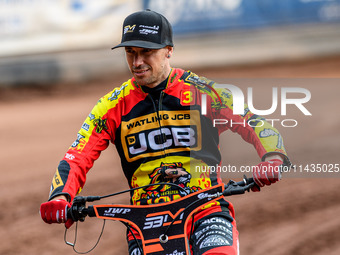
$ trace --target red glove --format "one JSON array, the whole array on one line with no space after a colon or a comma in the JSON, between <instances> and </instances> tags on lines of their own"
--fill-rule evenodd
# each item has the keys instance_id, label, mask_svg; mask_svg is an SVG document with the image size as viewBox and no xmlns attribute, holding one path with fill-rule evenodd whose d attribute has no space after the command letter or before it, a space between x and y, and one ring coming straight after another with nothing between
<instances>
[{"instance_id":1,"label":"red glove","mask_svg":"<svg viewBox=\"0 0 340 255\"><path fill-rule=\"evenodd\" d=\"M72 219L67 219L67 207L71 207L71 203L68 202L62 199L58 199L58 200L49 201L41 204L40 209L40 214L43 221L49 224L54 223L65 223L65 227L68 229L73 223Z\"/></svg>"},{"instance_id":2,"label":"red glove","mask_svg":"<svg viewBox=\"0 0 340 255\"><path fill-rule=\"evenodd\" d=\"M281 160L277 159L273 159L268 161L262 162L253 168L253 178L255 182L255 185L250 189L255 192L260 191L260 188L265 186L266 185L270 185L280 180L281 178L281 167L280 167L283 163Z\"/></svg>"}]
</instances>

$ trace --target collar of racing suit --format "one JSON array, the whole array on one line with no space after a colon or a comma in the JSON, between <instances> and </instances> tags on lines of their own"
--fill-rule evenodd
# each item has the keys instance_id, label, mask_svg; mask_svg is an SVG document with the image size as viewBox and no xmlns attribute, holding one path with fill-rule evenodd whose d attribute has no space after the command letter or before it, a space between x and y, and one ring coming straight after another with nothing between
<instances>
[{"instance_id":1,"label":"collar of racing suit","mask_svg":"<svg viewBox=\"0 0 340 255\"><path fill-rule=\"evenodd\" d=\"M159 99L161 91L162 91L166 88L169 76L167 78L155 87L151 88L150 88L146 86L143 87L142 90L147 93L151 95L151 97L155 100Z\"/></svg>"}]
</instances>

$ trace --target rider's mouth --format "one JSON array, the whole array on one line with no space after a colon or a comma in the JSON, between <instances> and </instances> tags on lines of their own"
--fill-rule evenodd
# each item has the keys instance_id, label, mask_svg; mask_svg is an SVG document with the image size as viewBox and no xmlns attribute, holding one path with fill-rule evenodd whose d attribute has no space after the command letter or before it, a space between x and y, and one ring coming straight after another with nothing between
<instances>
[{"instance_id":1,"label":"rider's mouth","mask_svg":"<svg viewBox=\"0 0 340 255\"><path fill-rule=\"evenodd\" d=\"M136 76L142 76L146 74L149 70L150 69L147 69L143 70L135 70L133 71Z\"/></svg>"}]
</instances>

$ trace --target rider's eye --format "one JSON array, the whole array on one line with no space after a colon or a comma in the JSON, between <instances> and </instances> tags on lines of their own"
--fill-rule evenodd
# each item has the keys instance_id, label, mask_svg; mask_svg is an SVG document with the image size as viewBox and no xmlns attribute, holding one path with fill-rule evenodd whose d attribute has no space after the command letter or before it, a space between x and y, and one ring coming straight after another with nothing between
<instances>
[{"instance_id":1,"label":"rider's eye","mask_svg":"<svg viewBox=\"0 0 340 255\"><path fill-rule=\"evenodd\" d=\"M127 54L132 54L133 52L134 51L130 48L126 48L125 51Z\"/></svg>"},{"instance_id":2,"label":"rider's eye","mask_svg":"<svg viewBox=\"0 0 340 255\"><path fill-rule=\"evenodd\" d=\"M145 48L144 50L143 48L143 52L146 53L150 53L154 50Z\"/></svg>"}]
</instances>

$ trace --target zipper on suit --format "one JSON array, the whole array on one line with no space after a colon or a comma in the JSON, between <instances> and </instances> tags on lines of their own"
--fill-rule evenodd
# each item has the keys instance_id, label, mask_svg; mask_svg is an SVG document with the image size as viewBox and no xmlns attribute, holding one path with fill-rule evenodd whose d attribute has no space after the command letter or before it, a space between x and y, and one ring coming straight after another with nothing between
<instances>
[{"instance_id":1,"label":"zipper on suit","mask_svg":"<svg viewBox=\"0 0 340 255\"><path fill-rule=\"evenodd\" d=\"M156 112L159 126L158 125L160 132L160 143L162 144L163 150L163 156L164 158L167 154L166 152L165 154L166 148L165 149L164 144L166 141L165 135L162 131L161 117L160 117L159 113L161 112L162 108L162 104L164 93L165 92L161 91L160 94L159 100L155 102L155 101L150 94L148 96L151 100L153 104L155 111ZM156 104L158 104L158 108L157 106Z\"/></svg>"}]
</instances>

